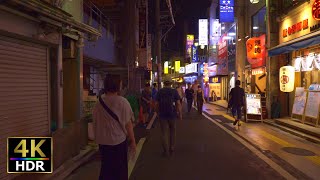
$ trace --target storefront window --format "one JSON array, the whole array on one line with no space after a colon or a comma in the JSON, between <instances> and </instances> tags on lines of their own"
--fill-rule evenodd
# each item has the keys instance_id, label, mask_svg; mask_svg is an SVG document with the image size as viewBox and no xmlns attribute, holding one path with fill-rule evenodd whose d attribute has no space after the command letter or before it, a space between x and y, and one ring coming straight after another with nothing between
<instances>
[{"instance_id":1,"label":"storefront window","mask_svg":"<svg viewBox=\"0 0 320 180\"><path fill-rule=\"evenodd\" d=\"M297 87L303 87L307 90L311 84L320 84L320 48L316 46L314 47L309 47L308 49L304 49L296 51L292 53L293 56L292 61L292 65L295 67L296 73L295 77L296 81L295 83Z\"/></svg>"},{"instance_id":2,"label":"storefront window","mask_svg":"<svg viewBox=\"0 0 320 180\"><path fill-rule=\"evenodd\" d=\"M266 7L264 7L258 11L253 17L252 15L252 35L253 37L257 37L261 35L266 33Z\"/></svg>"}]
</instances>

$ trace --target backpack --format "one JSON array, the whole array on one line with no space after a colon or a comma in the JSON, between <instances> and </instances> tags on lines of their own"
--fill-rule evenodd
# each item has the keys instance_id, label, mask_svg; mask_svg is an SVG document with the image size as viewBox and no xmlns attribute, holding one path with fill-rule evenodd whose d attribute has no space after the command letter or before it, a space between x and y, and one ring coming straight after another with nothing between
<instances>
[{"instance_id":1,"label":"backpack","mask_svg":"<svg viewBox=\"0 0 320 180\"><path fill-rule=\"evenodd\" d=\"M158 92L159 98L159 108L160 116L168 117L173 116L174 116L175 111L174 100L174 89L162 89Z\"/></svg>"}]
</instances>

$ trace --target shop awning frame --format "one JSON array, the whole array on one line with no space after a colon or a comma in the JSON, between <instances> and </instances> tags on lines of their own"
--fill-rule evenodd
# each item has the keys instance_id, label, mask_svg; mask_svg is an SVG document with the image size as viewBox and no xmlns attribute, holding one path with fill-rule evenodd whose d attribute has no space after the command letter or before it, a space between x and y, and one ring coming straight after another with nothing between
<instances>
[{"instance_id":1,"label":"shop awning frame","mask_svg":"<svg viewBox=\"0 0 320 180\"><path fill-rule=\"evenodd\" d=\"M316 31L316 32L311 33L300 37L283 43L272 48L268 50L268 56L274 56L286 53L290 53L290 52L304 48L305 48L318 44L320 44L320 31Z\"/></svg>"}]
</instances>

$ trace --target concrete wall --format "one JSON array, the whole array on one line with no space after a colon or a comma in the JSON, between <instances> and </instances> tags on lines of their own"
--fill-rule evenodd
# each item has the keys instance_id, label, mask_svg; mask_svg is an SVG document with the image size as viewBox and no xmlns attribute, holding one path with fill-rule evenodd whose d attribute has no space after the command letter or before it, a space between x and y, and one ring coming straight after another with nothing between
<instances>
[{"instance_id":1,"label":"concrete wall","mask_svg":"<svg viewBox=\"0 0 320 180\"><path fill-rule=\"evenodd\" d=\"M74 19L78 21L78 22L82 22L83 18L83 0L75 0L71 1L69 0L65 0L63 5L62 8L65 11L72 15Z\"/></svg>"},{"instance_id":2,"label":"concrete wall","mask_svg":"<svg viewBox=\"0 0 320 180\"><path fill-rule=\"evenodd\" d=\"M86 38L84 44L85 44L84 49L84 55L88 57L106 62L115 64L117 63L115 55L115 49L114 38L111 33L107 34L107 30L104 26L101 33L102 35L97 41L93 42L89 42ZM94 19L92 25L92 26L98 29L99 24ZM88 15L84 13L84 22L88 22ZM109 26L109 31L112 31L114 27L112 25L110 28Z\"/></svg>"}]
</instances>

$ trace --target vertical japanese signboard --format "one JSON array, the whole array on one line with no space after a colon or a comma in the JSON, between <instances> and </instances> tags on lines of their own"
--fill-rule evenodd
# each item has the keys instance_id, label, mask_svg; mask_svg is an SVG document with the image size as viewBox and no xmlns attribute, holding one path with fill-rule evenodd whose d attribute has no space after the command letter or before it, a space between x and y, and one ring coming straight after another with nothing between
<instances>
[{"instance_id":1,"label":"vertical japanese signboard","mask_svg":"<svg viewBox=\"0 0 320 180\"><path fill-rule=\"evenodd\" d=\"M198 62L198 55L197 46L194 46L193 44L192 49L192 62Z\"/></svg>"},{"instance_id":2,"label":"vertical japanese signboard","mask_svg":"<svg viewBox=\"0 0 320 180\"><path fill-rule=\"evenodd\" d=\"M191 58L192 54L192 47L194 43L194 35L189 34L188 36L187 34L186 45L186 58Z\"/></svg>"},{"instance_id":3,"label":"vertical japanese signboard","mask_svg":"<svg viewBox=\"0 0 320 180\"><path fill-rule=\"evenodd\" d=\"M227 75L228 73L228 48L227 44L226 35L224 35L220 38L219 42L218 47L219 45L218 52L218 75Z\"/></svg>"},{"instance_id":4,"label":"vertical japanese signboard","mask_svg":"<svg viewBox=\"0 0 320 180\"><path fill-rule=\"evenodd\" d=\"M234 0L220 0L220 9L219 7L220 11L219 11L220 13L220 22L227 22L231 23L234 22Z\"/></svg>"},{"instance_id":5,"label":"vertical japanese signboard","mask_svg":"<svg viewBox=\"0 0 320 180\"><path fill-rule=\"evenodd\" d=\"M139 53L138 51L139 66L147 68L148 66L148 50L147 45L148 47L148 41L147 43L148 38L147 19L148 14L147 13L147 0L140 0L138 1L139 17Z\"/></svg>"},{"instance_id":6,"label":"vertical japanese signboard","mask_svg":"<svg viewBox=\"0 0 320 180\"><path fill-rule=\"evenodd\" d=\"M208 45L208 20L206 19L199 19L199 43L200 47L202 45Z\"/></svg>"}]
</instances>

